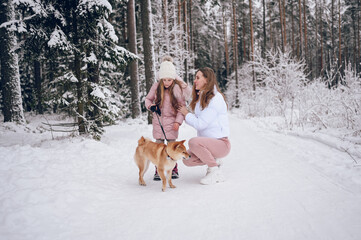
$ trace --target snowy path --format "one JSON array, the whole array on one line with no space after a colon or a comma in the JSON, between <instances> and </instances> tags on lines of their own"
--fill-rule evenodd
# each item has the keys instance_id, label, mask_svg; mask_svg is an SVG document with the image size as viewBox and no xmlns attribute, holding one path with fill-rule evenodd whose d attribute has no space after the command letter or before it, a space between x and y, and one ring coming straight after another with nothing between
<instances>
[{"instance_id":1,"label":"snowy path","mask_svg":"<svg viewBox=\"0 0 361 240\"><path fill-rule=\"evenodd\" d=\"M318 239L356 240L361 239L361 184L356 184L347 177L349 173L336 169L349 163L351 175L360 178L360 171L352 169L352 160L345 154L316 142L275 133L258 128L250 121L237 119L231 116L231 134L232 152L224 161L223 171L228 178L226 182L211 186L200 185L199 180L205 173L205 167L187 168L180 162L180 179L173 181L177 188L161 192L161 183L152 181L153 168L152 164L146 174L145 179L148 185L144 187L139 186L137 180L137 168L132 159L137 140L142 135L151 136L151 127L144 124L124 124L110 127L101 142L78 138L53 141L29 142L28 144L5 146L0 143L0 235L0 239L12 240L65 239L83 240L118 239L261 239L273 240ZM196 134L189 126L182 126L180 139L188 139Z\"/></svg>"}]
</instances>

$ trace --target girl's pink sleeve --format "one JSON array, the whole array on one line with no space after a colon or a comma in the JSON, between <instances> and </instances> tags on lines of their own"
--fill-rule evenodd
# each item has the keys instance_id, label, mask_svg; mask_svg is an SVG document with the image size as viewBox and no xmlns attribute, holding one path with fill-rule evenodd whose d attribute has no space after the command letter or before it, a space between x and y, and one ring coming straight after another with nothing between
<instances>
[{"instance_id":1,"label":"girl's pink sleeve","mask_svg":"<svg viewBox=\"0 0 361 240\"><path fill-rule=\"evenodd\" d=\"M153 84L150 90L145 99L145 105L148 110L149 108L154 102L156 95L156 91L158 86L158 82L157 82Z\"/></svg>"},{"instance_id":2,"label":"girl's pink sleeve","mask_svg":"<svg viewBox=\"0 0 361 240\"><path fill-rule=\"evenodd\" d=\"M185 99L182 94L182 91L178 84L176 84L173 91L174 91L174 95L177 99L178 103L178 105L182 106L186 106ZM185 118L183 114L181 112L177 112L177 113L176 117L175 122L179 123L181 125Z\"/></svg>"}]
</instances>

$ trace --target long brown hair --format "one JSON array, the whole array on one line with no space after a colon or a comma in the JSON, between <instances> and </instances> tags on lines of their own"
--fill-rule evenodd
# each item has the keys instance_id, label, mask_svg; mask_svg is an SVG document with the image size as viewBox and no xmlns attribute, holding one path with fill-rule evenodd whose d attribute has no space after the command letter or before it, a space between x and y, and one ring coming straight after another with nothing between
<instances>
[{"instance_id":1,"label":"long brown hair","mask_svg":"<svg viewBox=\"0 0 361 240\"><path fill-rule=\"evenodd\" d=\"M214 72L211 68L206 67L202 68L201 68L196 71L196 74L200 71L207 80L207 82L204 89L202 90L202 94L201 94L200 94L200 90L196 90L195 86L197 85L193 84L192 95L192 100L190 104L191 109L194 111L196 104L198 101L200 96L201 95L200 102L201 108L204 109L207 107L211 99L215 96L214 87L216 87L217 91L222 94L223 97L226 103L227 105L227 103L226 99L224 95L220 90L217 82L215 73Z\"/></svg>"},{"instance_id":2,"label":"long brown hair","mask_svg":"<svg viewBox=\"0 0 361 240\"><path fill-rule=\"evenodd\" d=\"M171 104L175 112L177 109L179 107L177 98L174 95L174 90L175 84L178 84L182 92L182 86L179 80L175 79L174 79L172 84L169 87L169 92ZM160 79L159 82L156 92L156 96L155 103L157 105L161 108L163 106L164 98L164 93L165 89L164 84L162 79Z\"/></svg>"}]
</instances>

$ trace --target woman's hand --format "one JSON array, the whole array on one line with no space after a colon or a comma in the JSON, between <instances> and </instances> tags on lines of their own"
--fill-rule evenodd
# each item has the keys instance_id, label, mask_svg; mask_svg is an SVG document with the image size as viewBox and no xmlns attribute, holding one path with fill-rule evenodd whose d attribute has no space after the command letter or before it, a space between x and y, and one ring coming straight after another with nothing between
<instances>
[{"instance_id":1,"label":"woman's hand","mask_svg":"<svg viewBox=\"0 0 361 240\"><path fill-rule=\"evenodd\" d=\"M189 113L186 107L185 106L181 106L178 108L178 112L180 112L185 116Z\"/></svg>"},{"instance_id":2,"label":"woman's hand","mask_svg":"<svg viewBox=\"0 0 361 240\"><path fill-rule=\"evenodd\" d=\"M178 131L179 127L179 123L175 122L173 125L173 130Z\"/></svg>"}]
</instances>

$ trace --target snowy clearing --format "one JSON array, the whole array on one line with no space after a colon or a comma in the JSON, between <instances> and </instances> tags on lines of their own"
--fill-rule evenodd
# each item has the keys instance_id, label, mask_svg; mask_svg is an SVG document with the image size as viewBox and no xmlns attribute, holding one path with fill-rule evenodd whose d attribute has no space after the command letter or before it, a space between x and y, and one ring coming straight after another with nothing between
<instances>
[{"instance_id":1,"label":"snowy clearing","mask_svg":"<svg viewBox=\"0 0 361 240\"><path fill-rule=\"evenodd\" d=\"M154 170L153 164L145 175L146 187L138 186L138 170L132 159L139 136L151 137L151 126L139 119L133 121L129 120L107 128L100 142L87 138L79 137L69 138L58 135L54 141L49 131L41 133L40 119L32 119L27 128L0 123L0 235L2 239L12 240L69 239L79 240L104 239L275 239L332 239L355 240L361 237L361 169L348 154L315 140L288 135L271 131L256 120L240 120L233 113L230 117L232 151L224 160L223 172L227 178L226 182L210 186L199 185L199 181L206 171L205 167L188 168L179 163L180 179L172 181L178 187L161 192L161 183L152 181ZM196 134L194 130L184 124L180 129L180 139L188 140Z\"/></svg>"}]
</instances>

